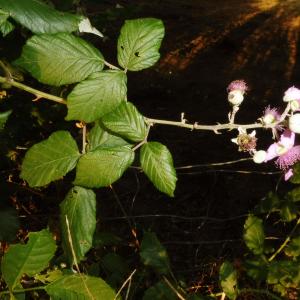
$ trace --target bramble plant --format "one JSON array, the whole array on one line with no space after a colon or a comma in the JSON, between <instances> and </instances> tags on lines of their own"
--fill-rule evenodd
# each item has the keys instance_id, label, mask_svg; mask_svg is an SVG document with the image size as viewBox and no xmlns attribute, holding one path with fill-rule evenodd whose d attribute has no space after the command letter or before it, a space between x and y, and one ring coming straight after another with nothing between
<instances>
[{"instance_id":1,"label":"bramble plant","mask_svg":"<svg viewBox=\"0 0 300 300\"><path fill-rule=\"evenodd\" d=\"M101 32L94 28L87 18L69 13L63 13L36 0L0 0L0 30L5 37L14 29L14 24L19 24L33 33L25 43L21 55L13 64L43 84L56 87L65 87L68 92L66 97L45 92L27 85L19 81L7 63L0 61L3 72L0 81L2 85L1 98L7 97L7 88L14 87L33 94L35 101L45 99L67 106L66 121L74 121L81 134L80 148L70 132L63 130L54 132L45 140L34 145L27 151L23 161L20 176L32 188L45 186L54 181L59 180L75 168L76 174L73 186L60 206L61 245L69 268L54 267L52 262L57 246L49 229L29 233L27 243L10 245L2 260L1 266L2 280L6 285L6 290L0 292L0 298L10 295L10 299L24 299L25 293L45 291L52 299L98 299L107 300L120 299L125 287L137 273L137 269L131 271L120 269L127 278L122 285L116 286L117 292L101 278L85 274L80 264L93 245L93 239L96 226L96 195L93 189L109 186L120 179L138 155L141 169L159 191L173 198L177 179L171 153L165 145L148 139L149 132L154 125L169 125L195 130L208 130L216 133L227 130L237 130L238 134L232 141L238 145L238 150L249 154L249 159L257 163L264 163L277 158L275 164L283 171L285 179L300 183L300 169L296 163L300 160L300 146L295 146L295 134L300 133L300 90L295 87L288 88L283 97L286 106L282 114L277 108L268 107L254 124L235 124L235 118L244 100L248 85L242 80L233 81L228 87L228 101L231 106L227 123L211 125L188 124L183 113L180 121L159 120L143 116L127 98L127 72L136 72L153 66L160 58L159 50L164 34L163 21L153 18L129 20L122 26L117 45L117 59L119 67L107 62L101 52L80 35L85 32L102 36ZM269 194L247 219L244 228L244 241L250 252L244 263L245 274L256 282L255 289L238 287L239 275L230 261L225 261L220 268L220 293L201 295L191 294L179 283L172 272L167 253L154 233L146 232L138 248L143 265L154 270L160 279L157 284L146 290L142 299L226 299L235 299L243 293L264 294L274 299L281 299L269 290L260 287L266 283L282 296L299 287L299 274L300 238L294 236L300 222L298 206L300 191L297 187L281 199L275 194ZM267 241L263 225L264 220L255 214L278 214L283 222L296 222L291 232L277 250ZM268 129L275 141L265 150L257 149L256 129ZM8 110L0 114L0 125L3 129L6 121L14 111ZM112 252L109 262L114 261L119 265L123 264ZM33 279L31 286L25 285L24 277Z\"/></svg>"}]
</instances>

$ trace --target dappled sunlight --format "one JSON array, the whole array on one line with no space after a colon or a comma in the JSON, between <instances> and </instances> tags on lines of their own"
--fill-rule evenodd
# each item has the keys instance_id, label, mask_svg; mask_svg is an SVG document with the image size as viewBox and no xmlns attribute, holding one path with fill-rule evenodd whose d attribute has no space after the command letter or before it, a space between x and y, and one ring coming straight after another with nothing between
<instances>
[{"instance_id":1,"label":"dappled sunlight","mask_svg":"<svg viewBox=\"0 0 300 300\"><path fill-rule=\"evenodd\" d=\"M223 27L207 28L202 28L198 35L181 47L171 51L160 61L160 68L164 71L183 71L189 67L201 53L213 46L227 37L231 38L232 33L238 31L242 26L246 26L253 21L253 31L251 31L245 36L240 38L240 45L236 45L237 52L230 68L231 72L235 72L250 65L258 65L265 64L269 61L276 59L276 64L280 64L280 69L287 80L292 76L297 57L297 46L299 38L300 22L300 1L296 0L288 0L284 1L274 0L257 0L250 3L228 7L219 13L223 15ZM280 52L278 50L283 43L286 43L286 50ZM257 16L262 19L258 24ZM273 63L271 69L277 67ZM218 21L219 16L215 16Z\"/></svg>"},{"instance_id":2,"label":"dappled sunlight","mask_svg":"<svg viewBox=\"0 0 300 300\"><path fill-rule=\"evenodd\" d=\"M256 12L251 12L241 16L236 20L227 24L223 24L226 26L220 32L219 30L212 32L203 32L188 43L181 47L170 52L161 60L160 65L162 69L166 68L168 69L173 67L178 70L183 70L187 68L193 61L196 56L202 51L215 44L221 40L233 30L243 25L257 14Z\"/></svg>"},{"instance_id":3,"label":"dappled sunlight","mask_svg":"<svg viewBox=\"0 0 300 300\"><path fill-rule=\"evenodd\" d=\"M254 3L252 3L249 5L255 9L262 10L268 10L272 8L278 4L279 4L280 1L278 0L256 0L258 1L254 1Z\"/></svg>"},{"instance_id":4,"label":"dappled sunlight","mask_svg":"<svg viewBox=\"0 0 300 300\"><path fill-rule=\"evenodd\" d=\"M277 7L267 20L260 25L256 30L245 39L241 48L235 60L232 65L232 71L234 72L242 68L249 67L253 65L267 66L269 61L270 69L276 71L283 70L285 79L289 80L291 78L297 58L297 46L299 35L298 33L300 28L300 18L299 14L300 10L295 1L285 1L284 3ZM285 51L278 50L282 44L286 44ZM276 42L274 39L276 36Z\"/></svg>"}]
</instances>

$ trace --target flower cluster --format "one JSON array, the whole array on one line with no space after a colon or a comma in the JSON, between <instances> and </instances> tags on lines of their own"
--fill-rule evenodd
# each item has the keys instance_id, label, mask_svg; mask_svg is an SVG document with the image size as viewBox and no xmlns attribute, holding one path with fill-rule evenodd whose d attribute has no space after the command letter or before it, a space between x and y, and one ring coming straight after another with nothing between
<instances>
[{"instance_id":1,"label":"flower cluster","mask_svg":"<svg viewBox=\"0 0 300 300\"><path fill-rule=\"evenodd\" d=\"M268 106L265 110L262 117L258 119L262 125L263 128L272 129L273 137L276 141L269 146L267 150L257 150L256 147L257 142L256 131L252 131L249 135L243 127L238 128L239 135L231 141L235 143L239 146L239 151L249 152L252 156L254 163L260 163L267 162L276 158L275 163L277 167L283 170L285 180L287 180L293 176L293 166L295 163L300 161L300 145L295 145L296 134L300 134L300 89L293 86L286 90L284 94L283 101L287 103L286 109L283 113L279 113L278 109ZM238 107L244 99L244 95L248 88L244 80L236 80L229 84L227 89L228 93L228 100L231 105ZM280 136L278 132L282 132Z\"/></svg>"}]
</instances>

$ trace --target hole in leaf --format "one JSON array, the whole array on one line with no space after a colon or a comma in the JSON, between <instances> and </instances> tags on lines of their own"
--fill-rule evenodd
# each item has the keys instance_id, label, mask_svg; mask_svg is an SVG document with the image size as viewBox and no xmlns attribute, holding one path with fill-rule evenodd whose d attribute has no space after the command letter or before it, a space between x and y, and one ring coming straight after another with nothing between
<instances>
[{"instance_id":1,"label":"hole in leaf","mask_svg":"<svg viewBox=\"0 0 300 300\"><path fill-rule=\"evenodd\" d=\"M137 57L140 57L139 54L138 50L137 52L136 52L133 54Z\"/></svg>"},{"instance_id":2,"label":"hole in leaf","mask_svg":"<svg viewBox=\"0 0 300 300\"><path fill-rule=\"evenodd\" d=\"M124 46L121 45L121 49L124 50Z\"/></svg>"}]
</instances>

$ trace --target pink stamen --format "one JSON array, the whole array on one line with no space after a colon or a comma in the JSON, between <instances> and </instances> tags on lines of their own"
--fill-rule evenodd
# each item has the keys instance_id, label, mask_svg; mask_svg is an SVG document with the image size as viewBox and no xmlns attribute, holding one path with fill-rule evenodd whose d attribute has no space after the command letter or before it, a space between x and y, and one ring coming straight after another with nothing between
<instances>
[{"instance_id":1,"label":"pink stamen","mask_svg":"<svg viewBox=\"0 0 300 300\"><path fill-rule=\"evenodd\" d=\"M286 171L287 170L293 165L297 162L300 161L300 146L295 146L290 149L285 153L278 157L278 158L275 163L281 169Z\"/></svg>"}]
</instances>

